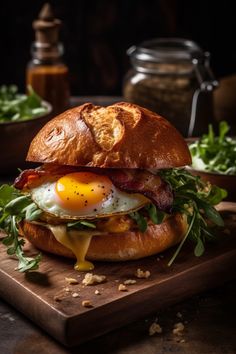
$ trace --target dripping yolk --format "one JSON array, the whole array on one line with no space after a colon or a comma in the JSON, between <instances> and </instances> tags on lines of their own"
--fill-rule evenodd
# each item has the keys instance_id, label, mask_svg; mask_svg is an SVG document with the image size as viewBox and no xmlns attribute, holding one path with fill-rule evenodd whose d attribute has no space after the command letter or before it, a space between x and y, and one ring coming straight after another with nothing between
<instances>
[{"instance_id":1,"label":"dripping yolk","mask_svg":"<svg viewBox=\"0 0 236 354\"><path fill-rule=\"evenodd\" d=\"M112 182L107 176L99 175L89 172L77 172L68 174L60 178L56 183L56 193L60 203L63 207L69 210L81 210L93 207L95 208L97 205L101 205L103 201L107 199L111 195L112 191Z\"/></svg>"}]
</instances>

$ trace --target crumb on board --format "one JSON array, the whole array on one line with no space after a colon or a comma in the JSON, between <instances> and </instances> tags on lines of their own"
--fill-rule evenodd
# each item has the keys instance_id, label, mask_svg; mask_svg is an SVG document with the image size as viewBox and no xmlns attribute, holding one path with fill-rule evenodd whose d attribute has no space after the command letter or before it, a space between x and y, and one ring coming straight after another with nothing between
<instances>
[{"instance_id":1,"label":"crumb on board","mask_svg":"<svg viewBox=\"0 0 236 354\"><path fill-rule=\"evenodd\" d=\"M65 288L64 289L65 292L70 292L72 290L68 287L67 287Z\"/></svg>"},{"instance_id":2,"label":"crumb on board","mask_svg":"<svg viewBox=\"0 0 236 354\"><path fill-rule=\"evenodd\" d=\"M106 280L106 276L102 275L98 275L90 273L86 273L84 279L82 281L83 284L87 286L88 285L92 285L101 283L105 281Z\"/></svg>"},{"instance_id":3,"label":"crumb on board","mask_svg":"<svg viewBox=\"0 0 236 354\"><path fill-rule=\"evenodd\" d=\"M60 302L63 300L63 296L57 295L55 295L53 299L55 300L53 301Z\"/></svg>"},{"instance_id":4,"label":"crumb on board","mask_svg":"<svg viewBox=\"0 0 236 354\"><path fill-rule=\"evenodd\" d=\"M73 285L74 284L78 284L78 280L74 278L69 277L65 277L65 279L68 283Z\"/></svg>"},{"instance_id":5,"label":"crumb on board","mask_svg":"<svg viewBox=\"0 0 236 354\"><path fill-rule=\"evenodd\" d=\"M185 328L184 324L181 322L177 322L179 323L174 324L174 327L172 332L174 335L181 336L183 335L183 332Z\"/></svg>"},{"instance_id":6,"label":"crumb on board","mask_svg":"<svg viewBox=\"0 0 236 354\"><path fill-rule=\"evenodd\" d=\"M177 311L176 317L182 319L183 317L182 313L178 312Z\"/></svg>"},{"instance_id":7,"label":"crumb on board","mask_svg":"<svg viewBox=\"0 0 236 354\"><path fill-rule=\"evenodd\" d=\"M124 284L127 285L131 285L136 283L138 282L134 279L128 279L124 281Z\"/></svg>"},{"instance_id":8,"label":"crumb on board","mask_svg":"<svg viewBox=\"0 0 236 354\"><path fill-rule=\"evenodd\" d=\"M154 322L150 325L149 330L149 335L152 336L157 333L157 334L161 334L163 330L162 331L162 327L156 322Z\"/></svg>"},{"instance_id":9,"label":"crumb on board","mask_svg":"<svg viewBox=\"0 0 236 354\"><path fill-rule=\"evenodd\" d=\"M101 293L97 288L95 291L95 295L100 295Z\"/></svg>"},{"instance_id":10,"label":"crumb on board","mask_svg":"<svg viewBox=\"0 0 236 354\"><path fill-rule=\"evenodd\" d=\"M1 314L0 312L0 318L5 320L9 320L10 322L14 322L15 320L15 318L9 313L5 313Z\"/></svg>"},{"instance_id":11,"label":"crumb on board","mask_svg":"<svg viewBox=\"0 0 236 354\"><path fill-rule=\"evenodd\" d=\"M89 308L93 307L93 306L90 300L83 300L82 302L82 306L85 307Z\"/></svg>"},{"instance_id":12,"label":"crumb on board","mask_svg":"<svg viewBox=\"0 0 236 354\"><path fill-rule=\"evenodd\" d=\"M77 292L73 292L75 293L72 293L72 297L75 298L79 297L80 296Z\"/></svg>"},{"instance_id":13,"label":"crumb on board","mask_svg":"<svg viewBox=\"0 0 236 354\"><path fill-rule=\"evenodd\" d=\"M151 274L150 271L146 270L147 271L144 271L139 268L136 270L135 276L138 278L142 278L146 279L150 277Z\"/></svg>"},{"instance_id":14,"label":"crumb on board","mask_svg":"<svg viewBox=\"0 0 236 354\"><path fill-rule=\"evenodd\" d=\"M128 287L127 289L126 285L122 284L119 284L118 289L120 291L128 291Z\"/></svg>"}]
</instances>

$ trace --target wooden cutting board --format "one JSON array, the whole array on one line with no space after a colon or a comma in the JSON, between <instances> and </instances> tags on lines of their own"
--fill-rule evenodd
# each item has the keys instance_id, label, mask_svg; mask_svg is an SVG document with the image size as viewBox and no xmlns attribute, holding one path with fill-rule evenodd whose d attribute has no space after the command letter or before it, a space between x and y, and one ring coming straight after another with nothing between
<instances>
[{"instance_id":1,"label":"wooden cutting board","mask_svg":"<svg viewBox=\"0 0 236 354\"><path fill-rule=\"evenodd\" d=\"M98 285L88 286L82 286L83 273L79 273L73 270L73 261L45 254L39 271L26 274L22 274L14 270L17 264L16 260L8 256L4 245L0 244L0 296L11 304L62 343L68 346L73 346L105 333L161 309L165 306L175 303L197 293L220 284L235 277L236 249L236 203L225 203L219 205L225 217L225 228L221 233L219 242L208 244L206 253L199 258L193 256L192 250L189 246L185 247L173 266L168 268L167 263L173 253L172 249L160 256L155 256L136 261L121 263L96 263L94 274L107 276L107 282ZM151 271L151 276L147 279L139 279L135 278L134 274L138 268ZM118 285L128 279L136 279L137 283L131 285L127 285L128 291L124 292L118 291ZM82 300L90 300L94 307L86 308L82 306ZM65 278L71 277L77 279L79 283L74 285L68 283ZM26 245L31 255L37 252L32 246ZM73 297L73 293L78 293L80 297ZM95 290L99 290L99 295L95 294Z\"/></svg>"}]
</instances>

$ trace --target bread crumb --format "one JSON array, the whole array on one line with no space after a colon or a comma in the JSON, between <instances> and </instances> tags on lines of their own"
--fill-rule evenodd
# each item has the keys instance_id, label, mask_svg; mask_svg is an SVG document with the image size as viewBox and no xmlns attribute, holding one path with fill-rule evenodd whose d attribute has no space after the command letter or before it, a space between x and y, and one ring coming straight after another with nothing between
<instances>
[{"instance_id":1,"label":"bread crumb","mask_svg":"<svg viewBox=\"0 0 236 354\"><path fill-rule=\"evenodd\" d=\"M72 293L72 297L75 298L79 297L79 294L77 292L73 292L75 293Z\"/></svg>"},{"instance_id":2,"label":"bread crumb","mask_svg":"<svg viewBox=\"0 0 236 354\"><path fill-rule=\"evenodd\" d=\"M106 280L106 276L102 275L97 275L90 273L86 273L84 278L82 282L83 284L87 286L87 285L91 285L101 283L105 281Z\"/></svg>"},{"instance_id":3,"label":"bread crumb","mask_svg":"<svg viewBox=\"0 0 236 354\"><path fill-rule=\"evenodd\" d=\"M99 290L97 289L96 288L95 293L96 295L100 295L101 294Z\"/></svg>"},{"instance_id":4,"label":"bread crumb","mask_svg":"<svg viewBox=\"0 0 236 354\"><path fill-rule=\"evenodd\" d=\"M123 284L119 284L118 289L120 291L128 291L128 288Z\"/></svg>"},{"instance_id":5,"label":"bread crumb","mask_svg":"<svg viewBox=\"0 0 236 354\"><path fill-rule=\"evenodd\" d=\"M93 307L93 306L90 300L83 300L82 302L82 306L85 307L89 308Z\"/></svg>"},{"instance_id":6,"label":"bread crumb","mask_svg":"<svg viewBox=\"0 0 236 354\"><path fill-rule=\"evenodd\" d=\"M185 339L181 339L180 342L181 343L185 343L187 341Z\"/></svg>"},{"instance_id":7,"label":"bread crumb","mask_svg":"<svg viewBox=\"0 0 236 354\"><path fill-rule=\"evenodd\" d=\"M154 324L153 322L149 328L149 335L151 336L157 333L160 334L162 333L162 328L158 323L154 322Z\"/></svg>"},{"instance_id":8,"label":"bread crumb","mask_svg":"<svg viewBox=\"0 0 236 354\"><path fill-rule=\"evenodd\" d=\"M117 279L114 281L118 283L118 282L121 280Z\"/></svg>"},{"instance_id":9,"label":"bread crumb","mask_svg":"<svg viewBox=\"0 0 236 354\"><path fill-rule=\"evenodd\" d=\"M60 302L63 300L63 297L58 295L55 295L53 299L55 300L53 301Z\"/></svg>"},{"instance_id":10,"label":"bread crumb","mask_svg":"<svg viewBox=\"0 0 236 354\"><path fill-rule=\"evenodd\" d=\"M176 317L180 318L181 320L183 317L183 316L179 311L176 315Z\"/></svg>"},{"instance_id":11,"label":"bread crumb","mask_svg":"<svg viewBox=\"0 0 236 354\"><path fill-rule=\"evenodd\" d=\"M137 281L134 279L128 279L124 281L124 284L127 285L131 285L136 283Z\"/></svg>"},{"instance_id":12,"label":"bread crumb","mask_svg":"<svg viewBox=\"0 0 236 354\"><path fill-rule=\"evenodd\" d=\"M78 280L74 278L66 277L65 280L70 284L78 284Z\"/></svg>"},{"instance_id":13,"label":"bread crumb","mask_svg":"<svg viewBox=\"0 0 236 354\"><path fill-rule=\"evenodd\" d=\"M173 332L174 335L181 336L183 335L183 332L185 328L184 324L181 322L177 322L179 323L174 324L174 328L172 332Z\"/></svg>"},{"instance_id":14,"label":"bread crumb","mask_svg":"<svg viewBox=\"0 0 236 354\"><path fill-rule=\"evenodd\" d=\"M65 292L70 292L72 290L68 287L67 287L65 288L64 289Z\"/></svg>"},{"instance_id":15,"label":"bread crumb","mask_svg":"<svg viewBox=\"0 0 236 354\"><path fill-rule=\"evenodd\" d=\"M137 278L145 278L145 279L149 278L151 274L149 270L148 272L148 270L144 271L139 268L136 272L135 275Z\"/></svg>"}]
</instances>

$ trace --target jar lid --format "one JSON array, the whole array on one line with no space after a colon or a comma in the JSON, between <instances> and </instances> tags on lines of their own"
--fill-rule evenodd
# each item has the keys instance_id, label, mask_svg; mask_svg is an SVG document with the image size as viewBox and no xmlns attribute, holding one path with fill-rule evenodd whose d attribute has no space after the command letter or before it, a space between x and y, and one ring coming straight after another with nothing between
<instances>
[{"instance_id":1,"label":"jar lid","mask_svg":"<svg viewBox=\"0 0 236 354\"><path fill-rule=\"evenodd\" d=\"M180 38L161 38L157 39L154 39L142 42L139 46L133 46L128 49L127 54L132 57L136 57L134 58L141 61L152 62L159 62L166 61L170 62L175 61L191 61L194 59L200 60L204 58L204 53L201 47L197 45L194 41L189 40Z\"/></svg>"}]
</instances>

